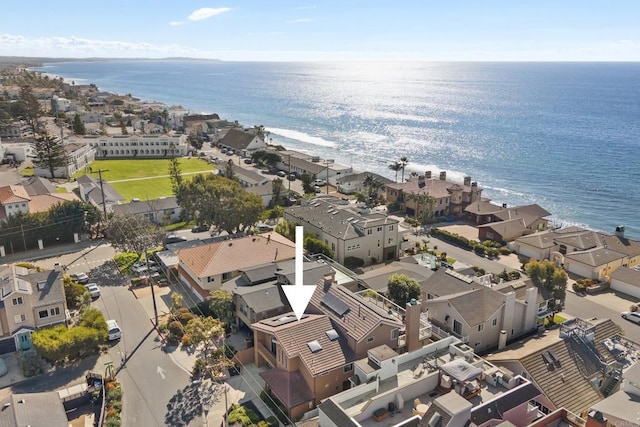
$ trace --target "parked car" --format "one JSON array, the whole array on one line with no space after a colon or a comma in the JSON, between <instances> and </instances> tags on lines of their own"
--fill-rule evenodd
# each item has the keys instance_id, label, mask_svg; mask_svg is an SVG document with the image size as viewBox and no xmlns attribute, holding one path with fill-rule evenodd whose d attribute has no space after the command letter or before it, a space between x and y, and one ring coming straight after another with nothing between
<instances>
[{"instance_id":1,"label":"parked car","mask_svg":"<svg viewBox=\"0 0 640 427\"><path fill-rule=\"evenodd\" d=\"M315 193L319 193L321 192L321 188L320 187L316 185L316 186L313 187L313 189Z\"/></svg>"},{"instance_id":2,"label":"parked car","mask_svg":"<svg viewBox=\"0 0 640 427\"><path fill-rule=\"evenodd\" d=\"M210 227L208 224L202 224L195 226L190 230L194 233L198 233L208 231Z\"/></svg>"},{"instance_id":3,"label":"parked car","mask_svg":"<svg viewBox=\"0 0 640 427\"><path fill-rule=\"evenodd\" d=\"M86 284L89 282L89 278L85 273L82 272L78 273L74 273L69 276L80 284Z\"/></svg>"},{"instance_id":4,"label":"parked car","mask_svg":"<svg viewBox=\"0 0 640 427\"><path fill-rule=\"evenodd\" d=\"M246 158L242 161L246 164L252 164L252 162L251 158Z\"/></svg>"},{"instance_id":5,"label":"parked car","mask_svg":"<svg viewBox=\"0 0 640 427\"><path fill-rule=\"evenodd\" d=\"M165 245L168 244L183 242L187 241L188 240L184 237L177 235L168 235L165 239Z\"/></svg>"},{"instance_id":6,"label":"parked car","mask_svg":"<svg viewBox=\"0 0 640 427\"><path fill-rule=\"evenodd\" d=\"M84 285L87 290L90 294L92 298L92 299L96 299L100 297L100 290L97 284L95 283L89 283Z\"/></svg>"},{"instance_id":7,"label":"parked car","mask_svg":"<svg viewBox=\"0 0 640 427\"><path fill-rule=\"evenodd\" d=\"M321 179L316 179L313 183L313 185L319 186L321 187L326 185L326 181Z\"/></svg>"},{"instance_id":8,"label":"parked car","mask_svg":"<svg viewBox=\"0 0 640 427\"><path fill-rule=\"evenodd\" d=\"M111 341L120 339L122 335L122 332L116 320L111 319L106 321L108 329L108 340Z\"/></svg>"},{"instance_id":9,"label":"parked car","mask_svg":"<svg viewBox=\"0 0 640 427\"><path fill-rule=\"evenodd\" d=\"M628 312L626 311L621 313L621 315L623 319L631 321L637 324L640 324L640 313L636 312Z\"/></svg>"},{"instance_id":10,"label":"parked car","mask_svg":"<svg viewBox=\"0 0 640 427\"><path fill-rule=\"evenodd\" d=\"M294 181L296 180L296 176L295 173L290 173L287 177L288 180L290 181Z\"/></svg>"},{"instance_id":11,"label":"parked car","mask_svg":"<svg viewBox=\"0 0 640 427\"><path fill-rule=\"evenodd\" d=\"M287 175L287 173L286 172L281 170L277 172L277 176L282 177L286 177Z\"/></svg>"}]
</instances>

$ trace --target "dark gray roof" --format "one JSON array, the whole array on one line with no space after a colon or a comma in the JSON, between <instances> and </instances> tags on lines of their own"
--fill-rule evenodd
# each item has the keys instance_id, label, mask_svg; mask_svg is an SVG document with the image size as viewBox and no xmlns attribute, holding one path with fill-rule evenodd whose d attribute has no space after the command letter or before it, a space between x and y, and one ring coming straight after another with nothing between
<instances>
[{"instance_id":1,"label":"dark gray roof","mask_svg":"<svg viewBox=\"0 0 640 427\"><path fill-rule=\"evenodd\" d=\"M51 271L32 273L22 277L25 280L31 283L33 294L33 308L41 307L66 301L65 300L63 285L63 276L62 272ZM45 283L41 290L37 283Z\"/></svg>"},{"instance_id":2,"label":"dark gray roof","mask_svg":"<svg viewBox=\"0 0 640 427\"><path fill-rule=\"evenodd\" d=\"M318 406L319 410L323 412L335 425L348 427L351 426L359 426L359 424L355 423L332 399L327 399Z\"/></svg>"},{"instance_id":3,"label":"dark gray roof","mask_svg":"<svg viewBox=\"0 0 640 427\"><path fill-rule=\"evenodd\" d=\"M430 269L418 264L403 262L394 262L371 271L367 271L357 277L360 280L370 288L380 292L386 292L389 278L392 274L405 274L410 277L415 279L421 287L424 287L428 278L436 273Z\"/></svg>"},{"instance_id":4,"label":"dark gray roof","mask_svg":"<svg viewBox=\"0 0 640 427\"><path fill-rule=\"evenodd\" d=\"M635 286L640 287L640 270L634 269L633 268L619 267L610 274L611 279L615 279Z\"/></svg>"},{"instance_id":5,"label":"dark gray roof","mask_svg":"<svg viewBox=\"0 0 640 427\"><path fill-rule=\"evenodd\" d=\"M272 284L267 286L261 285L254 287L249 287L250 289L259 287L261 288L249 293L242 294L241 297L245 302L254 312L259 313L279 308L284 308L287 304L285 295L280 291L280 287L274 284Z\"/></svg>"},{"instance_id":6,"label":"dark gray roof","mask_svg":"<svg viewBox=\"0 0 640 427\"><path fill-rule=\"evenodd\" d=\"M273 263L270 263L265 265L259 266L245 270L241 270L241 271L251 285L262 283L269 280L276 280L276 272L279 266Z\"/></svg>"},{"instance_id":7,"label":"dark gray roof","mask_svg":"<svg viewBox=\"0 0 640 427\"><path fill-rule=\"evenodd\" d=\"M512 409L524 403L528 402L541 394L540 390L532 383L527 383L515 388L505 393L485 404L473 409L471 415L471 421L477 425L481 425L492 419L501 420L503 413Z\"/></svg>"},{"instance_id":8,"label":"dark gray roof","mask_svg":"<svg viewBox=\"0 0 640 427\"><path fill-rule=\"evenodd\" d=\"M451 275L450 270L441 268L427 279L425 283L422 286L422 290L435 297L442 297L468 291L470 290L479 288L484 286L474 282L468 283L458 278Z\"/></svg>"},{"instance_id":9,"label":"dark gray roof","mask_svg":"<svg viewBox=\"0 0 640 427\"><path fill-rule=\"evenodd\" d=\"M325 264L314 262L303 262L304 280L305 284L315 284L324 279L324 277L334 272L333 268ZM282 265L282 269L277 272L277 275L285 279L288 284L294 284L295 280L294 263L289 263L285 265Z\"/></svg>"},{"instance_id":10,"label":"dark gray roof","mask_svg":"<svg viewBox=\"0 0 640 427\"><path fill-rule=\"evenodd\" d=\"M255 134L238 129L232 127L220 141L219 143L224 146L230 147L234 149L245 149L251 142L255 138Z\"/></svg>"},{"instance_id":11,"label":"dark gray roof","mask_svg":"<svg viewBox=\"0 0 640 427\"><path fill-rule=\"evenodd\" d=\"M474 326L486 321L502 307L504 303L504 296L500 293L484 286L480 286L479 288L463 294L449 298L445 297L439 299L446 299L460 314L469 326Z\"/></svg>"},{"instance_id":12,"label":"dark gray roof","mask_svg":"<svg viewBox=\"0 0 640 427\"><path fill-rule=\"evenodd\" d=\"M68 422L64 407L57 392L13 394L0 402L4 409L0 413L0 427L8 427L25 426L36 427L67 426ZM10 406L4 407L8 402Z\"/></svg>"},{"instance_id":13,"label":"dark gray roof","mask_svg":"<svg viewBox=\"0 0 640 427\"><path fill-rule=\"evenodd\" d=\"M103 203L100 183L98 179L85 174L77 179L78 184L85 187L85 195L80 196L84 200L85 198L90 200L94 203L100 205ZM121 195L107 182L103 180L104 181L102 185L105 195L106 203L113 203L126 199Z\"/></svg>"},{"instance_id":14,"label":"dark gray roof","mask_svg":"<svg viewBox=\"0 0 640 427\"><path fill-rule=\"evenodd\" d=\"M362 183L368 174L377 179L384 184L389 184L395 182L388 178L378 174L370 172L362 172L360 173L355 173L340 177L336 181L339 186L346 183L353 182Z\"/></svg>"},{"instance_id":15,"label":"dark gray roof","mask_svg":"<svg viewBox=\"0 0 640 427\"><path fill-rule=\"evenodd\" d=\"M150 212L156 212L169 209L175 209L179 207L175 196L166 197L150 200L141 201L122 204L114 205L112 207L112 211L116 214L140 214Z\"/></svg>"},{"instance_id":16,"label":"dark gray roof","mask_svg":"<svg viewBox=\"0 0 640 427\"><path fill-rule=\"evenodd\" d=\"M41 177L33 176L23 181L23 185L25 189L30 196L51 194L56 192L56 190L52 183L48 179Z\"/></svg>"}]
</instances>

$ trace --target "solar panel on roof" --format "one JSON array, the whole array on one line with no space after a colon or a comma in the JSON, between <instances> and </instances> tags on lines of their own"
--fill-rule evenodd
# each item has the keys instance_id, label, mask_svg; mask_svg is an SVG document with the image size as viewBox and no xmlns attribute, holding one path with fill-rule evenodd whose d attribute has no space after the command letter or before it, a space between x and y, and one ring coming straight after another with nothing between
<instances>
[{"instance_id":1,"label":"solar panel on roof","mask_svg":"<svg viewBox=\"0 0 640 427\"><path fill-rule=\"evenodd\" d=\"M334 330L336 329L332 329L325 332L328 338L332 341L337 340L339 337L338 333Z\"/></svg>"},{"instance_id":2,"label":"solar panel on roof","mask_svg":"<svg viewBox=\"0 0 640 427\"><path fill-rule=\"evenodd\" d=\"M309 348L312 353L316 353L323 349L322 348L318 341L316 340L312 341L307 343L307 344Z\"/></svg>"},{"instance_id":3,"label":"solar panel on roof","mask_svg":"<svg viewBox=\"0 0 640 427\"><path fill-rule=\"evenodd\" d=\"M344 302L333 294L328 293L322 298L321 303L323 304L340 316L344 314L349 310L349 306Z\"/></svg>"}]
</instances>

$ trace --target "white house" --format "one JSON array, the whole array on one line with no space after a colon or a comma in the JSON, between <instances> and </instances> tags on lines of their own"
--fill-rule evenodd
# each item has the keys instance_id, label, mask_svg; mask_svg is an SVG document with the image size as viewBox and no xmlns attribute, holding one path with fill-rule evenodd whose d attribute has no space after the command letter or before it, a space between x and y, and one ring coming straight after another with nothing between
<instances>
[{"instance_id":1,"label":"white house","mask_svg":"<svg viewBox=\"0 0 640 427\"><path fill-rule=\"evenodd\" d=\"M66 160L66 165L64 166L55 168L54 171L55 177L60 177L69 178L77 172L82 170L92 163L95 159L96 155L96 149L90 144L86 142L68 142L64 144L64 149ZM44 177L50 177L50 173L49 168L42 164L41 167L34 167L34 175Z\"/></svg>"},{"instance_id":2,"label":"white house","mask_svg":"<svg viewBox=\"0 0 640 427\"><path fill-rule=\"evenodd\" d=\"M262 149L266 149L267 146L264 140L254 132L244 130L235 128L232 128L219 140L218 145L223 148L230 149L243 157L250 157L252 152Z\"/></svg>"},{"instance_id":3,"label":"white house","mask_svg":"<svg viewBox=\"0 0 640 427\"><path fill-rule=\"evenodd\" d=\"M123 135L101 136L78 136L69 138L68 141L73 142L81 142L90 143L97 150L96 157L101 159L108 158L165 158L186 155L188 150L188 139L187 135L166 135Z\"/></svg>"}]
</instances>

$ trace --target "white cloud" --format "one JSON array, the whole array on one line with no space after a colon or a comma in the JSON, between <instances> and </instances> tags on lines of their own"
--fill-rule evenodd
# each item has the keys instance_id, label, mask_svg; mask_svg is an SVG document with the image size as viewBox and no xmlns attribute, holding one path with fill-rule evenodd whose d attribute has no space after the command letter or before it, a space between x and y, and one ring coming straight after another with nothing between
<instances>
[{"instance_id":1,"label":"white cloud","mask_svg":"<svg viewBox=\"0 0 640 427\"><path fill-rule=\"evenodd\" d=\"M222 7L220 8L203 8L193 11L188 17L189 20L194 21L198 21L202 20L230 11L231 9L227 7Z\"/></svg>"},{"instance_id":2,"label":"white cloud","mask_svg":"<svg viewBox=\"0 0 640 427\"><path fill-rule=\"evenodd\" d=\"M302 23L309 22L312 20L308 18L301 18L299 19L295 19L287 21L289 23Z\"/></svg>"},{"instance_id":3,"label":"white cloud","mask_svg":"<svg viewBox=\"0 0 640 427\"><path fill-rule=\"evenodd\" d=\"M182 21L173 21L168 25L173 26L179 26L184 24L184 22Z\"/></svg>"}]
</instances>

